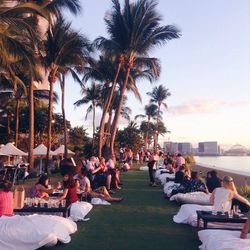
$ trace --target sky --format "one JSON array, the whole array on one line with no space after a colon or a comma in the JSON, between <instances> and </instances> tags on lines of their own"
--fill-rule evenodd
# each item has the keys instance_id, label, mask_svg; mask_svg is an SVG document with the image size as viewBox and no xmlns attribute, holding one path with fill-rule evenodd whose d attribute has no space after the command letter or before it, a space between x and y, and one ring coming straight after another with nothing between
<instances>
[{"instance_id":1,"label":"sky","mask_svg":"<svg viewBox=\"0 0 250 250\"><path fill-rule=\"evenodd\" d=\"M146 81L136 83L142 95L142 104L129 93L128 104L133 111L131 118L144 112L144 107L149 101L149 97L145 94L160 84L164 85L172 93L167 101L168 109L164 111L163 117L165 125L170 132L163 137L159 137L160 144L168 140L176 142L190 142L195 146L200 141L216 141L224 147L238 143L250 148L250 0L245 0L159 0L158 10L162 17L162 25L175 24L181 31L182 35L180 39L176 39L161 47L156 47L150 55L160 59L162 67L161 77L158 81L152 84ZM66 14L67 20L71 20L73 28L85 34L91 41L101 35L107 37L104 20L105 13L111 9L111 0L82 0L83 11L77 18ZM90 136L92 132L91 125L92 113L85 122L86 106L74 108L73 103L81 98L80 87L68 76L66 86L66 115L72 126L87 126ZM101 109L97 113L97 125L100 119ZM120 127L127 125L126 121L121 120ZM61 112L59 103L56 107L56 112ZM56 90L60 95L60 89L57 85Z\"/></svg>"}]
</instances>

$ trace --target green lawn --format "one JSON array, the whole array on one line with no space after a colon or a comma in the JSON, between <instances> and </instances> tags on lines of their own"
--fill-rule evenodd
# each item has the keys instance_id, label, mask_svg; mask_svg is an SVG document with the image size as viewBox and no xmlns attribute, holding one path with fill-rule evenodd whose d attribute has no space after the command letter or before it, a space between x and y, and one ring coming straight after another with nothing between
<instances>
[{"instance_id":1,"label":"green lawn","mask_svg":"<svg viewBox=\"0 0 250 250\"><path fill-rule=\"evenodd\" d=\"M126 198L121 203L113 204L110 206L95 206L89 215L90 221L77 223L78 227L78 231L72 236L72 241L68 244L64 245L60 244L53 248L54 250L63 249L75 250L77 249L100 250L135 250L139 249L148 250L161 250L165 249L174 250L193 250L198 249L199 242L196 229L186 225L173 223L172 218L178 209L177 205L169 202L163 198L162 188L153 188L148 186L148 178L147 173L138 171L131 171L122 175L123 184L123 188L118 195Z\"/></svg>"}]
</instances>

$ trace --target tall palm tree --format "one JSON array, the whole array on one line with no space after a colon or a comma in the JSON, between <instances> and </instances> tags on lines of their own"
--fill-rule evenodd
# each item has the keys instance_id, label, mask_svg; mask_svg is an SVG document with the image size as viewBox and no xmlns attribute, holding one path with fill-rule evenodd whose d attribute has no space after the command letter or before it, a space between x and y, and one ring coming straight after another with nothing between
<instances>
[{"instance_id":1,"label":"tall palm tree","mask_svg":"<svg viewBox=\"0 0 250 250\"><path fill-rule=\"evenodd\" d=\"M103 41L101 37L95 40L94 44L97 48L102 50L102 54L97 61L92 58L88 61L89 65L85 69L85 74L83 80L85 82L90 79L98 81L104 83L105 96L103 106L103 110L99 130L98 154L100 158L102 154L102 147L105 141L106 141L105 124L107 114L111 112L110 110L112 105L112 100L118 79L120 71L121 71L124 60L122 56L118 57L114 54L110 53L106 50L106 46Z\"/></svg>"},{"instance_id":2,"label":"tall palm tree","mask_svg":"<svg viewBox=\"0 0 250 250\"><path fill-rule=\"evenodd\" d=\"M157 105L153 104L150 104L145 106L145 115L143 114L137 115L135 116L135 120L137 120L139 118L146 118L147 120L147 130L145 136L145 147L147 151L149 142L148 141L150 128L151 124L151 119L157 119L158 112L158 108Z\"/></svg>"},{"instance_id":3,"label":"tall palm tree","mask_svg":"<svg viewBox=\"0 0 250 250\"><path fill-rule=\"evenodd\" d=\"M167 26L160 26L161 17L159 15L156 10L157 2L154 0L140 0L135 3L130 3L129 0L125 1L123 11L118 0L112 0L113 6L113 11L107 16L105 20L110 38L111 39L99 38L99 41L108 49L117 53L117 55L123 56L126 75L121 87L119 107L116 111L113 132L111 138L111 151L114 156L114 143L120 116L123 98L127 87L131 70L133 69L136 58L141 57L145 59L148 57L148 52L157 45L162 44L172 39L179 38L180 34L179 30L174 26L169 25ZM155 75L156 79L159 75Z\"/></svg>"},{"instance_id":4,"label":"tall palm tree","mask_svg":"<svg viewBox=\"0 0 250 250\"><path fill-rule=\"evenodd\" d=\"M167 105L165 101L171 94L168 88L167 88L162 85L157 86L159 87L154 87L152 92L151 92L146 93L151 97L150 102L152 103L156 103L158 106L158 111L157 120L155 137L154 144L154 149L156 149L158 144L158 131L160 116L160 112L161 106L165 107L167 109L168 106Z\"/></svg>"},{"instance_id":5,"label":"tall palm tree","mask_svg":"<svg viewBox=\"0 0 250 250\"><path fill-rule=\"evenodd\" d=\"M47 35L47 39L44 44L45 44L45 56L42 60L46 68L50 73L49 76L50 90L48 122L48 132L47 151L47 155L46 160L48 160L50 156L51 144L51 130L52 120L53 98L54 86L60 72L60 69L67 68L74 68L79 71L82 70L85 63L85 59L89 52L90 48L88 41L85 37L77 32L72 31L70 24L64 22L64 20L58 20L51 29L48 30Z\"/></svg>"},{"instance_id":6,"label":"tall palm tree","mask_svg":"<svg viewBox=\"0 0 250 250\"><path fill-rule=\"evenodd\" d=\"M85 104L91 103L86 112L85 121L87 118L89 113L93 111L93 117L92 121L93 135L92 143L94 146L95 127L96 106L102 106L101 102L100 101L102 88L100 84L95 84L97 83L92 82L91 86L89 87L82 88L82 92L83 98L79 100L74 103L75 106L78 107Z\"/></svg>"}]
</instances>

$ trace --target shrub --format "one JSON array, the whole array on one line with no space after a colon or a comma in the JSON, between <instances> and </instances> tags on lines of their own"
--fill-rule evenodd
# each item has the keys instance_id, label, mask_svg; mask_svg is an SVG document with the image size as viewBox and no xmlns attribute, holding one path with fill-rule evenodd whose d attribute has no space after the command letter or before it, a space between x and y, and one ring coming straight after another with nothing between
<instances>
[{"instance_id":1,"label":"shrub","mask_svg":"<svg viewBox=\"0 0 250 250\"><path fill-rule=\"evenodd\" d=\"M248 185L244 185L246 186L242 186L240 189L239 193L243 196L249 198L250 198L250 186Z\"/></svg>"}]
</instances>

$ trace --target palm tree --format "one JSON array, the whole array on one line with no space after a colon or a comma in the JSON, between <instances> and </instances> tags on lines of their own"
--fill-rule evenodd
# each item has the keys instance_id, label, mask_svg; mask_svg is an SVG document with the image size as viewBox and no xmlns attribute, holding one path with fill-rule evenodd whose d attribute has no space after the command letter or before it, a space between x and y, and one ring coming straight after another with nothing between
<instances>
[{"instance_id":1,"label":"palm tree","mask_svg":"<svg viewBox=\"0 0 250 250\"><path fill-rule=\"evenodd\" d=\"M88 41L85 37L78 33L73 31L70 24L65 23L64 20L58 20L51 29L48 30L47 35L47 39L45 42L45 57L42 59L46 68L50 72L49 76L50 90L49 105L48 122L48 126L47 155L46 160L48 161L50 155L51 145L51 130L52 120L53 98L54 86L59 74L61 69L68 68L74 68L79 71L81 71L84 65L86 56L87 56L90 49Z\"/></svg>"},{"instance_id":2,"label":"palm tree","mask_svg":"<svg viewBox=\"0 0 250 250\"><path fill-rule=\"evenodd\" d=\"M93 129L93 136L92 143L94 147L95 126L95 122L96 106L102 106L101 102L100 101L102 88L100 84L95 84L97 83L92 82L91 86L86 88L82 88L82 92L83 98L79 100L74 103L75 106L78 107L85 104L91 103L86 112L85 121L87 118L89 113L93 111L92 127Z\"/></svg>"},{"instance_id":3,"label":"palm tree","mask_svg":"<svg viewBox=\"0 0 250 250\"><path fill-rule=\"evenodd\" d=\"M158 131L160 116L160 112L161 106L164 106L167 110L167 105L165 101L171 94L169 91L169 89L164 87L163 85L159 85L158 87L154 87L152 92L149 92L147 93L151 98L150 102L153 103L157 103L158 107L158 111L157 120L156 130L154 144L154 149L156 149L158 144Z\"/></svg>"},{"instance_id":4,"label":"palm tree","mask_svg":"<svg viewBox=\"0 0 250 250\"><path fill-rule=\"evenodd\" d=\"M94 45L103 52L98 61L97 61L92 58L88 61L89 65L85 69L83 81L85 82L90 79L104 83L105 96L103 106L103 110L99 130L98 156L101 157L102 153L102 147L106 139L107 134L105 132L105 124L107 113L111 114L110 113L110 109L112 105L112 100L118 79L120 71L121 71L124 60L122 56L118 57L114 54L108 52L105 47L106 47L105 43L101 37L95 40Z\"/></svg>"},{"instance_id":5,"label":"palm tree","mask_svg":"<svg viewBox=\"0 0 250 250\"><path fill-rule=\"evenodd\" d=\"M147 118L147 128L145 136L145 145L146 151L148 148L148 140L150 129L151 123L151 119L157 119L158 111L157 113L158 109L157 105L153 104L150 104L145 106L145 115L140 114L140 115L135 116L135 120L137 120L139 118Z\"/></svg>"},{"instance_id":6,"label":"palm tree","mask_svg":"<svg viewBox=\"0 0 250 250\"><path fill-rule=\"evenodd\" d=\"M153 0L149 1L145 0L140 0L134 4L127 0L122 11L118 0L112 0L113 6L113 10L105 19L110 39L99 38L100 43L108 50L115 51L117 55L124 58L124 64L126 75L124 80L122 83L122 87L120 91L120 97L119 106L116 111L112 136L111 137L111 151L114 156L114 143L120 116L123 98L127 87L131 70L134 68L134 64L137 58L143 57L145 61L148 56L148 52L154 47L176 38L179 38L180 34L179 30L174 26L169 25L167 26L160 26L161 19L156 10L157 1ZM153 75L156 78L160 75Z\"/></svg>"}]
</instances>

